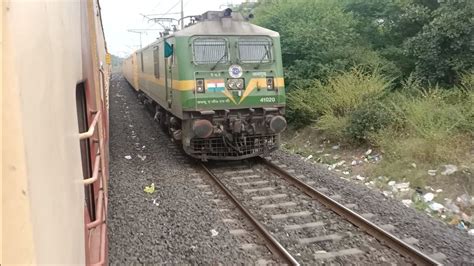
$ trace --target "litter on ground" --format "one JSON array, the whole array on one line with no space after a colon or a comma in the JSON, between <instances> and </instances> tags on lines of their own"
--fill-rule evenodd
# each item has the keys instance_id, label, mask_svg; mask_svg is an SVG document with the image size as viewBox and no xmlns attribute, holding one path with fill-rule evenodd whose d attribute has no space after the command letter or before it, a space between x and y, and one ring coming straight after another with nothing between
<instances>
[{"instance_id":1,"label":"litter on ground","mask_svg":"<svg viewBox=\"0 0 474 266\"><path fill-rule=\"evenodd\" d=\"M155 187L154 183L150 183L152 184L150 186L146 186L144 189L144 192L149 193L147 194L151 194L155 192Z\"/></svg>"}]
</instances>

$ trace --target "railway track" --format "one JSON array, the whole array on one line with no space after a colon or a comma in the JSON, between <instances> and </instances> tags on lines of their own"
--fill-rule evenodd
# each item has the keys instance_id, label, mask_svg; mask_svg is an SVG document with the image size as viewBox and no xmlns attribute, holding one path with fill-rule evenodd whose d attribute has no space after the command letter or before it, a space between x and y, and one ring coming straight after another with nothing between
<instances>
[{"instance_id":1,"label":"railway track","mask_svg":"<svg viewBox=\"0 0 474 266\"><path fill-rule=\"evenodd\" d=\"M307 264L317 264L329 261L345 264L385 263L431 265L439 265L439 263L398 238L386 230L376 225L313 187L311 183L304 181L305 176L295 176L291 170L286 170L286 165L280 165L262 158L242 162L221 164L217 163L199 164L203 170L233 203L251 224L260 237L264 239L268 248L285 263L292 265Z\"/></svg>"},{"instance_id":2,"label":"railway track","mask_svg":"<svg viewBox=\"0 0 474 266\"><path fill-rule=\"evenodd\" d=\"M440 263L395 236L385 229L376 225L337 201L337 199L328 196L322 191L313 187L315 181L303 181L306 177L294 174L294 170L288 170L286 165L279 164L263 158L259 157L241 162L198 163L200 170L206 173L227 198L238 210L250 226L247 228L230 230L230 234L243 237L242 249L254 249L253 257L259 258L257 264L279 264L283 263L291 265L310 264L319 264L327 262L344 264L399 264L440 265ZM273 257L265 256L266 251L258 250L262 239ZM199 184L207 195L213 195L207 185ZM228 217L222 220L226 223L236 220ZM187 170L196 171L194 163ZM245 234L255 232L257 236ZM239 214L233 214L229 216L239 216Z\"/></svg>"}]
</instances>

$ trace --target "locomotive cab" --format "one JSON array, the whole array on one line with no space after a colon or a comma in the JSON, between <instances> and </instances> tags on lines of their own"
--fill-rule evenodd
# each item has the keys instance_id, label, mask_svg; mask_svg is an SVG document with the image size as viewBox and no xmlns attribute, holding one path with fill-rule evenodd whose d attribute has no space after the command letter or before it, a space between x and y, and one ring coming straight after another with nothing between
<instances>
[{"instance_id":1,"label":"locomotive cab","mask_svg":"<svg viewBox=\"0 0 474 266\"><path fill-rule=\"evenodd\" d=\"M279 38L275 33L248 23L237 12L232 16L221 16L220 12L209 12L203 15L204 21L210 29L220 29L221 34L217 31L194 35L189 38L188 45L191 51L191 59L194 76L194 110L184 111L190 118L183 120L183 146L188 153L202 159L240 159L270 152L279 147L279 135L286 127L286 121L284 117L284 86L280 54ZM253 29L250 35L249 26Z\"/></svg>"}]
</instances>

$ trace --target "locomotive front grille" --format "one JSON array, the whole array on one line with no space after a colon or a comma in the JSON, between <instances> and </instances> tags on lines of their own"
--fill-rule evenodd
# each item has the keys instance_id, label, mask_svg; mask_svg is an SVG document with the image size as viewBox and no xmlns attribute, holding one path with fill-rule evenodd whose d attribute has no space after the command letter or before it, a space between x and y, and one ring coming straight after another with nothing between
<instances>
[{"instance_id":1,"label":"locomotive front grille","mask_svg":"<svg viewBox=\"0 0 474 266\"><path fill-rule=\"evenodd\" d=\"M189 154L194 157L204 159L227 159L231 160L242 159L256 156L270 152L278 148L279 142L278 135L241 135L243 136L234 137L232 141L228 140L223 137L212 137L204 139L202 138L191 138Z\"/></svg>"}]
</instances>

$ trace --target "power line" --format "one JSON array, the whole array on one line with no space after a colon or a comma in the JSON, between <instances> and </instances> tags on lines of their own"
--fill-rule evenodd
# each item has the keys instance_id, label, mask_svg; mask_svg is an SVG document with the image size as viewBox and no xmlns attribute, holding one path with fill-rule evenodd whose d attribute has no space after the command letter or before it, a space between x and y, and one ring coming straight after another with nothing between
<instances>
[{"instance_id":1,"label":"power line","mask_svg":"<svg viewBox=\"0 0 474 266\"><path fill-rule=\"evenodd\" d=\"M170 11L171 11L177 6L181 3L182 0L178 0L175 5L172 6L169 10L164 13L164 15L166 15L170 13Z\"/></svg>"},{"instance_id":2,"label":"power line","mask_svg":"<svg viewBox=\"0 0 474 266\"><path fill-rule=\"evenodd\" d=\"M160 1L158 1L158 3L150 10L152 11L156 9L160 4Z\"/></svg>"},{"instance_id":3,"label":"power line","mask_svg":"<svg viewBox=\"0 0 474 266\"><path fill-rule=\"evenodd\" d=\"M139 34L140 42L140 50L142 47L142 34L145 33L150 30L159 30L157 29L128 29L128 32Z\"/></svg>"}]
</instances>

